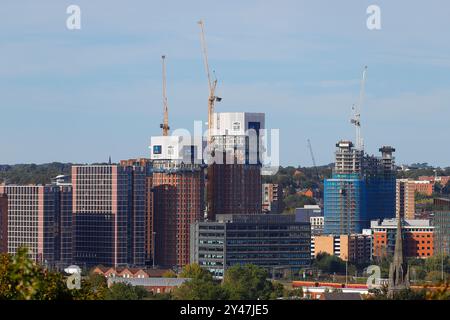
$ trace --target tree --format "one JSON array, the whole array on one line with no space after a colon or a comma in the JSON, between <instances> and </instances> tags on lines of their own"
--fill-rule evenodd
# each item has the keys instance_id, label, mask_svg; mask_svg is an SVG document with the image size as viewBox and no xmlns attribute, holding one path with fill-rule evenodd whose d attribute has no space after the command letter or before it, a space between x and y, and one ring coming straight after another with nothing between
<instances>
[{"instance_id":1,"label":"tree","mask_svg":"<svg viewBox=\"0 0 450 320\"><path fill-rule=\"evenodd\" d=\"M341 274L345 273L346 265L346 264L343 260L336 256L328 254L328 253L321 252L317 254L316 258L313 263L313 267L315 267L320 270L326 273L336 273Z\"/></svg>"},{"instance_id":2,"label":"tree","mask_svg":"<svg viewBox=\"0 0 450 320\"><path fill-rule=\"evenodd\" d=\"M268 280L268 274L266 270L254 265L249 264L245 265L235 265L231 267L226 271L223 283L223 287L227 293L229 298L233 300L245 300L268 299L270 298L274 288L272 282Z\"/></svg>"},{"instance_id":3,"label":"tree","mask_svg":"<svg viewBox=\"0 0 450 320\"><path fill-rule=\"evenodd\" d=\"M187 278L191 279L187 281L173 291L173 298L180 300L221 300L226 299L226 292L214 280L211 273L206 270L201 268L198 264L191 264L185 266L180 274L180 278Z\"/></svg>"},{"instance_id":4,"label":"tree","mask_svg":"<svg viewBox=\"0 0 450 320\"><path fill-rule=\"evenodd\" d=\"M72 295L66 284L62 275L45 269L37 264L29 258L27 248L21 247L14 256L7 254L0 255L0 299L19 300L68 300L72 299Z\"/></svg>"},{"instance_id":5,"label":"tree","mask_svg":"<svg viewBox=\"0 0 450 320\"><path fill-rule=\"evenodd\" d=\"M81 288L72 290L72 294L75 300L103 300L108 292L107 281L105 277L101 275L93 273L91 273L86 277L82 278L81 283Z\"/></svg>"},{"instance_id":6,"label":"tree","mask_svg":"<svg viewBox=\"0 0 450 320\"><path fill-rule=\"evenodd\" d=\"M105 296L105 300L141 300L148 295L147 291L143 288L138 286L132 286L131 284L123 283L114 283L107 292Z\"/></svg>"},{"instance_id":7,"label":"tree","mask_svg":"<svg viewBox=\"0 0 450 320\"><path fill-rule=\"evenodd\" d=\"M165 271L162 275L162 277L167 278L176 278L177 276L177 274L172 270L167 270L169 271Z\"/></svg>"}]
</instances>

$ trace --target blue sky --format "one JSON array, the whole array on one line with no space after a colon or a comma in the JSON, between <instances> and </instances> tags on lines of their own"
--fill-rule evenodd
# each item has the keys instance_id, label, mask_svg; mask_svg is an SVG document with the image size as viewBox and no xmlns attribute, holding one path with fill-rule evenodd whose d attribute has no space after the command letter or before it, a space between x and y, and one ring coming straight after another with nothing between
<instances>
[{"instance_id":1,"label":"blue sky","mask_svg":"<svg viewBox=\"0 0 450 320\"><path fill-rule=\"evenodd\" d=\"M106 161L110 154L114 162L126 158L148 156L150 136L160 134L159 124L162 118L160 55L166 53L168 68L168 93L171 127L192 129L194 120L207 120L207 83L203 67L197 21L204 18L211 68L215 70L219 80L218 93L224 99L217 106L218 111L266 112L266 127L280 129L281 164L311 166L306 140L311 139L317 163L324 164L332 162L335 142L341 138L354 139L354 130L349 121L351 106L358 98L361 72L364 65L369 66L362 120L366 152L374 154L381 145L394 145L398 163L425 162L442 166L450 166L450 79L449 2L444 0L416 1L315 0L257 1L157 1L141 0L119 1L95 0L1 0L0 12L0 163L41 163L55 161L85 163ZM80 5L82 12L82 29L74 32L66 29L66 8L71 4ZM381 30L371 31L366 28L366 7L376 3L381 9Z\"/></svg>"}]
</instances>

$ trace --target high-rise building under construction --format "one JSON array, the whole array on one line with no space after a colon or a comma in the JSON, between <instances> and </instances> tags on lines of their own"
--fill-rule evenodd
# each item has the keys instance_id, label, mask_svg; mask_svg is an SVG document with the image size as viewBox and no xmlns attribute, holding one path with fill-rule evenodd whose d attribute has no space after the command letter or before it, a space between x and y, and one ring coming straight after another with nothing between
<instances>
[{"instance_id":1,"label":"high-rise building under construction","mask_svg":"<svg viewBox=\"0 0 450 320\"><path fill-rule=\"evenodd\" d=\"M229 112L231 113L214 113L212 131L210 135L210 159L208 159L208 177L207 191L208 219L213 220L217 214L257 214L262 212L262 205L261 192L262 188L261 175L261 160L263 131L265 124L265 117L264 113Z\"/></svg>"},{"instance_id":2,"label":"high-rise building under construction","mask_svg":"<svg viewBox=\"0 0 450 320\"><path fill-rule=\"evenodd\" d=\"M202 220L204 211L204 168L202 160L202 143L196 145L181 136L159 136L151 138L151 154L152 166L151 191L153 195L153 217L154 263L160 266L180 268L189 263L190 255L190 224Z\"/></svg>"},{"instance_id":3,"label":"high-rise building under construction","mask_svg":"<svg viewBox=\"0 0 450 320\"><path fill-rule=\"evenodd\" d=\"M338 234L359 233L370 226L370 220L382 218L391 218L395 216L396 200L396 187L395 170L393 153L395 149L386 145L378 150L382 153L381 157L369 156L361 149L354 148L351 141L339 141L336 145L336 158L335 167L331 179L326 179L324 183L324 232L328 234Z\"/></svg>"}]
</instances>

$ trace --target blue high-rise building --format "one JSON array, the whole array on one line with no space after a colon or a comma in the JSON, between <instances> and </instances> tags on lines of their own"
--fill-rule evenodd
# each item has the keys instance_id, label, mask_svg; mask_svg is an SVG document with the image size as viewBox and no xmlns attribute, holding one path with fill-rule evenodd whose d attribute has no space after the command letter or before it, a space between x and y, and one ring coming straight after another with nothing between
<instances>
[{"instance_id":1,"label":"blue high-rise building","mask_svg":"<svg viewBox=\"0 0 450 320\"><path fill-rule=\"evenodd\" d=\"M335 167L331 179L326 179L324 183L324 234L338 234L361 233L363 228L370 228L370 220L376 219L391 218L395 216L395 198L396 186L394 160L392 153L396 150L391 147L380 147L381 157L365 155L363 150L354 149L351 141L341 141L337 143Z\"/></svg>"}]
</instances>

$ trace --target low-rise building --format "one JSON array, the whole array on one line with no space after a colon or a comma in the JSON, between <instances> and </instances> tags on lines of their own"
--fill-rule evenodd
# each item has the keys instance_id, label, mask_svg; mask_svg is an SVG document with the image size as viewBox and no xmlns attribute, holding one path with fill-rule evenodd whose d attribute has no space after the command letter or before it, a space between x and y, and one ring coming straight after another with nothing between
<instances>
[{"instance_id":1,"label":"low-rise building","mask_svg":"<svg viewBox=\"0 0 450 320\"><path fill-rule=\"evenodd\" d=\"M216 215L216 222L198 222L191 225L191 263L196 263L213 273L216 278L222 278L227 268L237 264L253 264L265 268L271 273L286 269L294 271L310 266L310 223L297 222L294 215L268 215Z\"/></svg>"},{"instance_id":2,"label":"low-rise building","mask_svg":"<svg viewBox=\"0 0 450 320\"><path fill-rule=\"evenodd\" d=\"M148 291L156 294L163 293L167 293L171 292L176 288L181 286L185 282L191 280L188 278L117 278L113 277L108 279L107 283L109 288L116 283L123 283L128 284L134 286L139 286L144 288Z\"/></svg>"},{"instance_id":3,"label":"low-rise building","mask_svg":"<svg viewBox=\"0 0 450 320\"><path fill-rule=\"evenodd\" d=\"M403 249L406 257L427 258L433 256L434 252L434 226L431 225L429 220L405 219L402 225L402 232L404 236ZM380 258L384 256L394 255L395 242L397 223L397 219L384 219L383 221L379 220L375 220L371 221L371 231L373 236L372 243L372 254L374 258Z\"/></svg>"},{"instance_id":4,"label":"low-rise building","mask_svg":"<svg viewBox=\"0 0 450 320\"><path fill-rule=\"evenodd\" d=\"M349 261L353 263L368 263L371 259L371 235L367 232L362 234L340 235L328 235L312 236L311 245L311 254L313 259L320 253L326 253L337 256L345 261Z\"/></svg>"},{"instance_id":5,"label":"low-rise building","mask_svg":"<svg viewBox=\"0 0 450 320\"><path fill-rule=\"evenodd\" d=\"M424 195L431 196L433 192L434 188L434 183L430 181L426 180L422 181L413 181L414 185L414 191L420 193Z\"/></svg>"}]
</instances>

